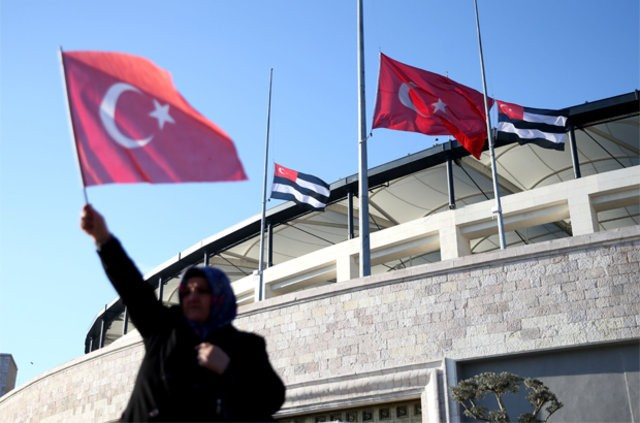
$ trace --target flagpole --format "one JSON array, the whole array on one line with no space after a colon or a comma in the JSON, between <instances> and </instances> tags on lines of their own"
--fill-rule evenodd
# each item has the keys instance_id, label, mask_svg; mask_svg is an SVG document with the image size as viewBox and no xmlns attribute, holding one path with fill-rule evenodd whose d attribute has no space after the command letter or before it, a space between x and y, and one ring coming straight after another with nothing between
<instances>
[{"instance_id":1,"label":"flagpole","mask_svg":"<svg viewBox=\"0 0 640 423\"><path fill-rule=\"evenodd\" d=\"M362 277L369 276L371 272L370 267L369 213L368 188L367 144L366 124L365 101L364 54L363 11L362 0L357 0L357 21L358 31L357 35L358 47L358 83L359 87L358 96L359 122L359 204L359 226L360 248L359 275Z\"/></svg>"},{"instance_id":2,"label":"flagpole","mask_svg":"<svg viewBox=\"0 0 640 423\"><path fill-rule=\"evenodd\" d=\"M265 153L264 167L263 186L262 211L260 231L260 237L259 266L258 270L259 278L259 284L258 301L262 301L264 298L264 282L263 278L264 262L264 238L266 222L266 206L267 184L268 160L269 145L270 123L271 107L272 85L273 68L270 68L268 101L267 122L266 130Z\"/></svg>"},{"instance_id":3,"label":"flagpole","mask_svg":"<svg viewBox=\"0 0 640 423\"><path fill-rule=\"evenodd\" d=\"M62 47L59 47L59 56L62 73L63 85L66 101L67 99L67 105L68 117L73 139L73 149L78 167L81 179L85 204L89 204L84 173L80 160L79 154L77 146L77 139L75 126L71 109L71 101L69 97L69 93L68 88L66 77L66 71L64 63L63 52Z\"/></svg>"},{"instance_id":4,"label":"flagpole","mask_svg":"<svg viewBox=\"0 0 640 423\"><path fill-rule=\"evenodd\" d=\"M476 17L477 30L481 69L484 97L484 105L486 117L487 138L490 152L493 186L495 201L495 207L492 211L497 217L499 239L501 249L506 249L506 245L504 231L504 227L497 171L494 147L494 141L492 136L486 83L484 63L481 36L478 9L477 0L474 0Z\"/></svg>"}]
</instances>

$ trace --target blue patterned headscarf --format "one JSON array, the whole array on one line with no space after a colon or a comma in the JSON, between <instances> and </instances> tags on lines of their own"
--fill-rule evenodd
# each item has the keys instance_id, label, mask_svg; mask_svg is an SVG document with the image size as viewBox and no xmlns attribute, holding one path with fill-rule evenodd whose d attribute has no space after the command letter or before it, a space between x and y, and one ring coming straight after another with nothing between
<instances>
[{"instance_id":1,"label":"blue patterned headscarf","mask_svg":"<svg viewBox=\"0 0 640 423\"><path fill-rule=\"evenodd\" d=\"M206 322L203 323L189 322L196 332L203 338L207 336L210 332L228 325L234 320L237 314L237 301L229 279L225 273L219 269L208 266L194 266L187 269L182 276L179 288L179 293L188 279L192 277L203 277L207 280L211 294L211 303L209 316ZM180 301L180 305L182 305L182 295L179 295Z\"/></svg>"}]
</instances>

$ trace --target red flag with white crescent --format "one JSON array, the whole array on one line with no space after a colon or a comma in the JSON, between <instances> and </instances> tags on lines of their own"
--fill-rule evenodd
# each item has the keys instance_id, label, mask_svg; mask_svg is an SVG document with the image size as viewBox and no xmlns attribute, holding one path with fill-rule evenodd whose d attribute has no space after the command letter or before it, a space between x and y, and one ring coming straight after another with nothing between
<instances>
[{"instance_id":1,"label":"red flag with white crescent","mask_svg":"<svg viewBox=\"0 0 640 423\"><path fill-rule=\"evenodd\" d=\"M431 135L453 135L474 157L479 158L484 147L487 134L483 94L443 76L404 64L381 54L378 95L374 115L373 128L385 128L415 132ZM489 109L493 104L493 99L489 99Z\"/></svg>"},{"instance_id":2,"label":"red flag with white crescent","mask_svg":"<svg viewBox=\"0 0 640 423\"><path fill-rule=\"evenodd\" d=\"M234 181L247 179L233 142L225 132L190 106L174 87L170 74L145 58L119 53L88 51L62 52L67 91L76 144L85 186L115 183L134 183L139 182L158 183Z\"/></svg>"}]
</instances>

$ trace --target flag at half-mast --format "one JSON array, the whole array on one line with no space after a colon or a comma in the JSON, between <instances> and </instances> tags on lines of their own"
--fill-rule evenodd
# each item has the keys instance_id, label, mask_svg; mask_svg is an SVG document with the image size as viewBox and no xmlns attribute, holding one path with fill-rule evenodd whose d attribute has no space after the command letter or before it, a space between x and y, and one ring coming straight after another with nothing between
<instances>
[{"instance_id":1,"label":"flag at half-mast","mask_svg":"<svg viewBox=\"0 0 640 423\"><path fill-rule=\"evenodd\" d=\"M446 77L401 63L381 54L378 94L374 113L373 128L385 128L423 133L429 135L453 135L474 157L479 158L486 142L487 135L486 116L484 108L484 97L482 93L458 83ZM489 109L493 104L493 99L489 98Z\"/></svg>"},{"instance_id":2,"label":"flag at half-mast","mask_svg":"<svg viewBox=\"0 0 640 423\"><path fill-rule=\"evenodd\" d=\"M498 135L501 139L517 141L521 144L529 143L530 142L544 148L560 150L564 150L566 138L567 124L567 117L559 110L542 109L526 107L497 100L498 112L498 123L497 127Z\"/></svg>"},{"instance_id":3,"label":"flag at half-mast","mask_svg":"<svg viewBox=\"0 0 640 423\"><path fill-rule=\"evenodd\" d=\"M138 182L157 183L235 181L247 179L233 142L223 130L203 116L187 103L174 86L170 74L144 58L120 53L89 51L61 52L70 111L78 156L85 186L115 183L134 183Z\"/></svg>"},{"instance_id":4,"label":"flag at half-mast","mask_svg":"<svg viewBox=\"0 0 640 423\"><path fill-rule=\"evenodd\" d=\"M330 195L330 186L321 179L315 176L303 173L287 168L276 163L275 166L272 188L271 198L293 201L298 204L306 206L316 210L323 210L327 205Z\"/></svg>"}]
</instances>

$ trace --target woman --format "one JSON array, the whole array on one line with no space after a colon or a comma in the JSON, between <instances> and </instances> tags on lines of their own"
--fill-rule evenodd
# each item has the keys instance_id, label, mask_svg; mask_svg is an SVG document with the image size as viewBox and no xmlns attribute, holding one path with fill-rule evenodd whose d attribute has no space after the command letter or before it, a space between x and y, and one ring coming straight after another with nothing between
<instances>
[{"instance_id":1,"label":"woman","mask_svg":"<svg viewBox=\"0 0 640 423\"><path fill-rule=\"evenodd\" d=\"M156 299L153 288L143 280L142 275L126 253L117 239L109 232L104 217L89 205L84 205L80 227L95 240L105 272L127 308L129 316L144 340L145 352L128 405L122 415L122 421L273 421L272 416L284 403L285 387L269 362L264 339L257 335L237 330L232 324L237 312L236 299L227 276L218 269L207 266L189 268L182 277L179 287L180 306L165 307Z\"/></svg>"}]
</instances>

